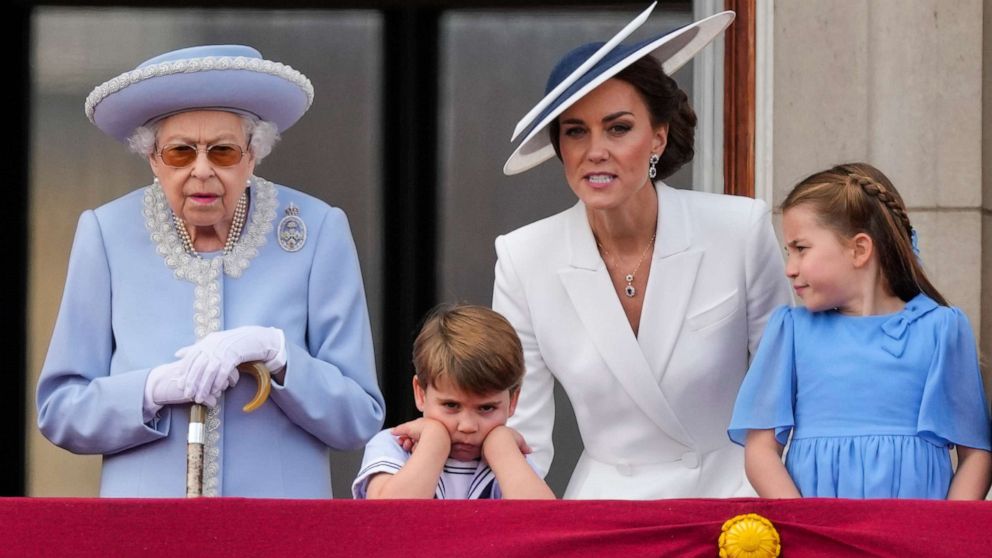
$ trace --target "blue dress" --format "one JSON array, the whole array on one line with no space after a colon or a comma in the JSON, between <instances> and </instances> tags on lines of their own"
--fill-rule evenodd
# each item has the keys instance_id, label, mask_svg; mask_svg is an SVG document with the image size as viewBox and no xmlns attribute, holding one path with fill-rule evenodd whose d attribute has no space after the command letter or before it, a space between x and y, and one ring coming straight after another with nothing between
<instances>
[{"instance_id":1,"label":"blue dress","mask_svg":"<svg viewBox=\"0 0 992 558\"><path fill-rule=\"evenodd\" d=\"M946 498L953 473L948 450L954 444L990 450L990 423L973 335L966 316L957 308L941 306L922 293L909 301L899 313L875 316L845 316L836 311L810 312L803 308L780 307L770 318L759 348L739 392L728 433L734 442L744 445L748 429L774 429L778 443L785 445L794 429L786 460L786 468L803 496L858 498Z\"/></svg>"}]
</instances>

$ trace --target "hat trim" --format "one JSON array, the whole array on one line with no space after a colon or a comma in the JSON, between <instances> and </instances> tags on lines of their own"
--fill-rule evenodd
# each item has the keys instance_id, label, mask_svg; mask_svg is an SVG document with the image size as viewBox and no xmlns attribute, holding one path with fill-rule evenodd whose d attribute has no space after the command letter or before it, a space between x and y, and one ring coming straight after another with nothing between
<instances>
[{"instance_id":1,"label":"hat trim","mask_svg":"<svg viewBox=\"0 0 992 558\"><path fill-rule=\"evenodd\" d=\"M620 43L644 23L657 5L657 0L630 22L577 68L551 91L518 122L509 141L514 141L542 111L560 96L563 92L616 47Z\"/></svg>"},{"instance_id":2,"label":"hat trim","mask_svg":"<svg viewBox=\"0 0 992 558\"><path fill-rule=\"evenodd\" d=\"M701 50L707 46L730 25L736 14L731 11L725 11L702 19L658 37L630 55L615 63L566 99L557 98L562 101L542 119L535 123L504 164L502 172L506 175L515 175L531 169L553 157L555 153L549 139L534 141L538 134L545 130L552 120L562 113L575 102L634 62L687 32L694 31L698 32L705 24L729 17L715 32L699 45L689 51L693 53L679 60L669 68L665 68L665 60L662 65L667 74L672 73L691 59ZM523 152L529 149L528 154Z\"/></svg>"},{"instance_id":3,"label":"hat trim","mask_svg":"<svg viewBox=\"0 0 992 558\"><path fill-rule=\"evenodd\" d=\"M314 98L314 89L309 79L304 75L290 66L277 62L248 57L211 56L154 64L126 72L96 87L88 96L85 103L85 114L90 121L96 124L94 117L96 106L109 96L137 83L154 78L178 74L219 70L250 71L269 75L286 80L300 88L307 97L306 110L311 106Z\"/></svg>"},{"instance_id":4,"label":"hat trim","mask_svg":"<svg viewBox=\"0 0 992 558\"><path fill-rule=\"evenodd\" d=\"M554 154L553 147L549 140L529 157L521 153L540 132L546 129L551 122L578 100L584 97L591 91L618 74L633 63L660 47L659 43L671 39L673 35L666 35L632 53L601 73L563 101L532 128L525 138L513 153L504 166L504 174L511 175L526 171L551 158ZM516 161L516 165L510 165L516 159L526 159Z\"/></svg>"}]
</instances>

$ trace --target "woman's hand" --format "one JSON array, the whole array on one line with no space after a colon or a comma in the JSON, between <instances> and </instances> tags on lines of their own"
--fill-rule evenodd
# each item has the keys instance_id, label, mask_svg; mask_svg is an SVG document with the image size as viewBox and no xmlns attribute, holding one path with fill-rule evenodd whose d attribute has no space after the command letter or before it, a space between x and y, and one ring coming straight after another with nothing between
<instances>
[{"instance_id":1,"label":"woman's hand","mask_svg":"<svg viewBox=\"0 0 992 558\"><path fill-rule=\"evenodd\" d=\"M159 366L150 371L147 379L145 392L146 402L150 402L159 407L171 404L179 404L193 402L211 407L215 406L220 395L223 391L237 384L239 377L236 369L233 374L216 381L216 387L201 393L194 390L195 386L191 381L190 360L186 358Z\"/></svg>"},{"instance_id":2,"label":"woman's hand","mask_svg":"<svg viewBox=\"0 0 992 558\"><path fill-rule=\"evenodd\" d=\"M189 370L192 363L190 358L183 359L155 367L148 374L145 385L143 407L145 422L151 420L162 406L189 403L193 402L211 407L215 406L222 392L237 383L239 376L237 371L215 382L216 386L203 393L196 393L195 386L191 382L192 375Z\"/></svg>"},{"instance_id":3,"label":"woman's hand","mask_svg":"<svg viewBox=\"0 0 992 558\"><path fill-rule=\"evenodd\" d=\"M196 400L218 390L222 391L236 383L238 375L237 366L242 363L252 361L263 361L273 377L281 378L280 372L286 365L285 337L281 329L256 326L244 326L233 329L211 333L195 344L181 348L176 353L177 357L191 360L186 395Z\"/></svg>"}]
</instances>

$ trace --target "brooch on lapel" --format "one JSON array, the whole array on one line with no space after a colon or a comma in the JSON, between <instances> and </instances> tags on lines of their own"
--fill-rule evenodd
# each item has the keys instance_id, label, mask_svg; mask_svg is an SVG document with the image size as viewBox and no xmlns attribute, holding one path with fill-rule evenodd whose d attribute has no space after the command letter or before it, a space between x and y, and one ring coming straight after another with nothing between
<instances>
[{"instance_id":1,"label":"brooch on lapel","mask_svg":"<svg viewBox=\"0 0 992 558\"><path fill-rule=\"evenodd\" d=\"M299 208L292 203L284 210L286 214L280 221L277 228L277 237L279 245L285 250L289 252L295 252L300 250L304 246L307 236L307 229L305 224L299 216Z\"/></svg>"}]
</instances>

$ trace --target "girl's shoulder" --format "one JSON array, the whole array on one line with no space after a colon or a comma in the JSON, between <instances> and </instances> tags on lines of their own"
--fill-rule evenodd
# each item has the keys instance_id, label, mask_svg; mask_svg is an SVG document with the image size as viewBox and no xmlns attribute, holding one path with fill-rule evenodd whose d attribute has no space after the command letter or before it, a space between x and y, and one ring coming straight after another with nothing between
<instances>
[{"instance_id":1,"label":"girl's shoulder","mask_svg":"<svg viewBox=\"0 0 992 558\"><path fill-rule=\"evenodd\" d=\"M803 323L815 319L823 317L821 312L811 312L803 306L798 306L782 305L775 309L769 317L769 324L779 324L790 325L798 322Z\"/></svg>"},{"instance_id":2,"label":"girl's shoulder","mask_svg":"<svg viewBox=\"0 0 992 558\"><path fill-rule=\"evenodd\" d=\"M899 326L901 322L905 322L905 327L930 327L936 329L938 333L942 331L956 331L962 328L970 328L970 323L966 314L958 307L941 305L925 294L921 293L906 303L904 308L891 322L893 326Z\"/></svg>"},{"instance_id":3,"label":"girl's shoulder","mask_svg":"<svg viewBox=\"0 0 992 558\"><path fill-rule=\"evenodd\" d=\"M791 339L796 331L805 328L805 324L810 320L812 313L801 306L782 305L772 310L764 327L762 339L769 338L774 338Z\"/></svg>"},{"instance_id":4,"label":"girl's shoulder","mask_svg":"<svg viewBox=\"0 0 992 558\"><path fill-rule=\"evenodd\" d=\"M798 322L831 322L836 321L861 322L870 327L880 323L885 328L903 329L916 326L945 327L958 327L961 323L968 324L968 318L960 308L952 306L942 306L925 294L920 293L905 304L902 310L890 314L866 316L848 316L832 310L812 312L801 306L793 307L782 307L776 310L775 315L781 315L781 319L788 319Z\"/></svg>"},{"instance_id":5,"label":"girl's shoulder","mask_svg":"<svg viewBox=\"0 0 992 558\"><path fill-rule=\"evenodd\" d=\"M941 306L925 295L909 301L901 311L886 315L858 316L845 315L835 310L811 311L802 306L779 306L770 316L764 332L773 336L784 335L794 336L795 342L814 340L818 343L824 336L839 335L848 337L853 333L857 336L863 334L862 339L867 342L878 334L897 339L905 338L909 331L927 330L935 338L944 337L946 333L961 330L968 320L958 308Z\"/></svg>"},{"instance_id":6,"label":"girl's shoulder","mask_svg":"<svg viewBox=\"0 0 992 558\"><path fill-rule=\"evenodd\" d=\"M911 336L921 341L921 339L931 339L940 344L955 344L960 340L970 344L973 334L968 318L960 308L941 305L925 294L920 293L906 303L902 310L893 314L869 317L864 321L865 325L878 324L883 335L883 341L903 346Z\"/></svg>"}]
</instances>

